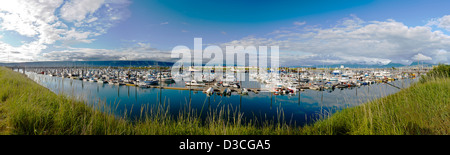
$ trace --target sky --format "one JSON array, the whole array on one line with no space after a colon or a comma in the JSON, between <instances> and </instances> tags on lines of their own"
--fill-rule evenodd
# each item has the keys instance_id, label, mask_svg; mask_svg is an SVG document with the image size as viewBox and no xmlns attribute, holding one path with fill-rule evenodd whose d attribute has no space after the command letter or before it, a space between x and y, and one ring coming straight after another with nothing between
<instances>
[{"instance_id":1,"label":"sky","mask_svg":"<svg viewBox=\"0 0 450 155\"><path fill-rule=\"evenodd\" d=\"M338 1L328 0L303 1L299 0L174 0L170 1L164 0L16 0L12 1L0 1L0 62L59 61L135 60L150 60L174 62L178 60L170 57L176 46L185 46L192 50L194 46L194 38L202 38L203 48L214 45L221 47L225 53L226 46L269 46L278 46L280 66L348 64L385 65L391 63L398 63L406 65L419 61L436 64L437 63L450 63L450 1L438 0L345 0Z\"/></svg>"}]
</instances>

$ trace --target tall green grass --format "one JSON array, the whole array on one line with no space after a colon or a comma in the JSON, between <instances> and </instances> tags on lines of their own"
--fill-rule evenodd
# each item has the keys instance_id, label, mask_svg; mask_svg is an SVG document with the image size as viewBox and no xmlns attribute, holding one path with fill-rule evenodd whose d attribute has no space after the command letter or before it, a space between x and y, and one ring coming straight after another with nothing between
<instances>
[{"instance_id":1,"label":"tall green grass","mask_svg":"<svg viewBox=\"0 0 450 155\"><path fill-rule=\"evenodd\" d=\"M430 72L427 76L423 76L419 83L415 83L410 87L399 92L386 97L374 100L356 107L345 109L302 129L302 134L325 135L427 135L431 134L446 135L450 134L450 91L449 66L439 65Z\"/></svg>"},{"instance_id":2,"label":"tall green grass","mask_svg":"<svg viewBox=\"0 0 450 155\"><path fill-rule=\"evenodd\" d=\"M140 118L127 118L126 111L124 116L117 116L112 113L114 106L101 101L97 106L88 106L85 101L63 95L57 95L46 88L41 86L23 75L0 66L0 134L39 135L296 135L300 134L313 135L348 135L352 134L385 135L399 135L446 134L450 133L450 80L448 76L444 76L445 71L437 71L424 77L420 82L389 96L371 101L356 107L344 109L334 114L325 113L314 123L299 128L285 121L283 110L279 109L277 118L272 121L262 121L258 118L244 119L242 113L230 106L224 106L214 109L201 109L207 111L207 118L203 121L196 109L191 109L189 101L180 111L179 115L170 115L169 106L165 103L149 107L141 107Z\"/></svg>"},{"instance_id":3,"label":"tall green grass","mask_svg":"<svg viewBox=\"0 0 450 155\"><path fill-rule=\"evenodd\" d=\"M426 75L422 75L419 82L424 83L428 81L433 81L438 80L444 78L450 78L450 65L439 64L439 65L434 67L433 70L429 71Z\"/></svg>"},{"instance_id":4,"label":"tall green grass","mask_svg":"<svg viewBox=\"0 0 450 155\"><path fill-rule=\"evenodd\" d=\"M29 135L66 134L123 134L129 132L129 128L122 128L128 124L124 119L118 119L93 107L89 107L81 101L61 95L57 95L46 88L41 86L19 73L11 71L5 68L0 68L0 100L2 112L6 117L3 121L7 128L2 131L11 134Z\"/></svg>"}]
</instances>

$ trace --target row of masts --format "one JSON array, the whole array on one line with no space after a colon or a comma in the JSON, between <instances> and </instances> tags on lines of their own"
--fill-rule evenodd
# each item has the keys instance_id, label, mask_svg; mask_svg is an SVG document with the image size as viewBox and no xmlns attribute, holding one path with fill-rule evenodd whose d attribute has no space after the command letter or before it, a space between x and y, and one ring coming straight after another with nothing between
<instances>
[{"instance_id":1,"label":"row of masts","mask_svg":"<svg viewBox=\"0 0 450 155\"><path fill-rule=\"evenodd\" d=\"M170 68L162 70L159 66L151 69L149 68L140 69L103 67L105 68L73 67L41 67L27 68L27 71L31 71L42 74L82 80L88 82L92 82L105 83L117 85L123 85L155 88L156 84L159 88L163 88L161 83L182 83L191 90L191 86L198 87L206 87L200 90L225 90L228 86L232 91L241 92L247 92L248 90L267 91L277 93L288 94L307 89L319 90L341 88L356 87L383 82L388 82L400 79L409 78L413 78L427 71L432 68L422 68L419 71L412 67L375 69L361 68L315 68L292 68L282 67L277 70L263 68L249 67L208 67L196 68L192 66L188 68L181 67L178 73L172 74ZM251 88L241 88L244 78L259 84ZM197 72L200 72L197 78L192 75ZM25 73L25 67L21 70ZM268 71L260 73L261 70ZM248 78L243 77L241 76L248 76Z\"/></svg>"}]
</instances>

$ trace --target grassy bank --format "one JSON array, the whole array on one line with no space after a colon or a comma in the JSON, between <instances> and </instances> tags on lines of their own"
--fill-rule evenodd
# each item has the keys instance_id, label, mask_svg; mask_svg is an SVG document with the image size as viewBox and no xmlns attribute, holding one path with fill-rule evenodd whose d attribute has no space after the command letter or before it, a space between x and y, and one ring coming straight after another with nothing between
<instances>
[{"instance_id":1,"label":"grassy bank","mask_svg":"<svg viewBox=\"0 0 450 155\"><path fill-rule=\"evenodd\" d=\"M154 107L141 108L141 118L136 121L132 118L114 116L109 110L99 110L108 108L108 104L98 107L92 107L77 99L67 97L63 95L57 95L19 73L0 67L0 134L49 135L136 135L144 134L197 135L208 135L237 134L242 135L255 134L259 135L300 134L326 135L345 134L397 134L401 135L408 134L450 134L450 95L450 79L446 76L432 76L397 93L383 98L372 101L356 107L345 109L313 124L302 127L293 127L287 123L260 122L256 119L246 120L242 118L242 114L224 106L218 109L209 109L207 120L202 121L195 110L186 106L181 114L177 116L170 115L166 106L162 105ZM279 120L283 119L280 112Z\"/></svg>"},{"instance_id":2,"label":"grassy bank","mask_svg":"<svg viewBox=\"0 0 450 155\"><path fill-rule=\"evenodd\" d=\"M124 126L128 123L122 119L116 119L114 116L102 113L87 106L82 102L67 97L63 95L57 95L46 88L41 86L23 75L2 67L0 69L0 105L1 113L4 117L1 124L5 124L2 129L3 134L15 134L26 135L35 134L39 135L44 134L118 134L127 132L127 128L120 128L120 126Z\"/></svg>"},{"instance_id":3,"label":"grassy bank","mask_svg":"<svg viewBox=\"0 0 450 155\"><path fill-rule=\"evenodd\" d=\"M337 113L326 119L318 121L313 124L302 129L302 134L334 135L338 134L349 135L417 135L438 134L446 135L450 134L450 80L449 76L450 70L450 66L441 65L432 71L426 76L422 77L419 83L414 84L410 87L399 92L361 105L356 107L345 109Z\"/></svg>"}]
</instances>

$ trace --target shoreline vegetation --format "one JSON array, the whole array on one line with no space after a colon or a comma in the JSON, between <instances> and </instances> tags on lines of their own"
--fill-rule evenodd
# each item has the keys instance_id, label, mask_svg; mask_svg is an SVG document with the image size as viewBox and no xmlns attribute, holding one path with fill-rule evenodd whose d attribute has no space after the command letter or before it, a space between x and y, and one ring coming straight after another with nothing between
<instances>
[{"instance_id":1,"label":"shoreline vegetation","mask_svg":"<svg viewBox=\"0 0 450 155\"><path fill-rule=\"evenodd\" d=\"M450 65L439 65L413 85L394 94L362 104L358 106L344 109L333 114L324 114L314 123L299 127L284 119L284 114L281 109L275 121L258 122L258 118L250 119L243 119L242 114L229 107L223 106L217 109L208 109L207 120L201 120L197 113L196 109L191 109L188 103L179 115L173 116L168 113L169 106L163 105L141 108L141 115L139 119L116 116L109 110L115 106L104 102L99 106L90 106L83 101L63 94L57 95L46 88L29 79L24 75L4 67L0 67L0 135L133 135L431 135L450 135L450 74Z\"/></svg>"}]
</instances>

